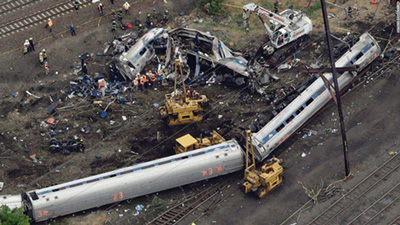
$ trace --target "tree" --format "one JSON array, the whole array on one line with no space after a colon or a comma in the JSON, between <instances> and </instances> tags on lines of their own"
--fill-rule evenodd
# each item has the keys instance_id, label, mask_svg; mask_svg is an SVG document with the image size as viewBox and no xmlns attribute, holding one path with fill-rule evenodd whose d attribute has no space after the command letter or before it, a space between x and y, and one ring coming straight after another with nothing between
<instances>
[{"instance_id":1,"label":"tree","mask_svg":"<svg viewBox=\"0 0 400 225\"><path fill-rule=\"evenodd\" d=\"M4 205L0 207L0 225L29 225L30 223L31 218L29 216L25 215L22 208L15 208L11 210L8 206Z\"/></svg>"},{"instance_id":2,"label":"tree","mask_svg":"<svg viewBox=\"0 0 400 225\"><path fill-rule=\"evenodd\" d=\"M197 4L198 7L210 14L215 15L222 15L226 13L226 10L223 5L224 0L199 0Z\"/></svg>"}]
</instances>

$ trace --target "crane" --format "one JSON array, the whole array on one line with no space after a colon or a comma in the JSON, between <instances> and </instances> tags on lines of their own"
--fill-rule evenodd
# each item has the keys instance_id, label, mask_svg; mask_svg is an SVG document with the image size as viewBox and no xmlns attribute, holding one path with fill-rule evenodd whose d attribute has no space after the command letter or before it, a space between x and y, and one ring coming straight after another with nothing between
<instances>
[{"instance_id":1,"label":"crane","mask_svg":"<svg viewBox=\"0 0 400 225\"><path fill-rule=\"evenodd\" d=\"M281 164L281 160L275 157L268 159L266 163L262 166L260 170L256 169L255 158L254 151L251 138L252 135L249 129L246 133L246 155L245 162L246 160L246 165L244 173L244 178L240 184L241 189L246 193L252 192L259 198L263 198L267 193L271 191L277 187L282 183L283 179L283 167L279 164ZM252 156L250 165L249 152Z\"/></svg>"},{"instance_id":2,"label":"crane","mask_svg":"<svg viewBox=\"0 0 400 225\"><path fill-rule=\"evenodd\" d=\"M195 122L201 121L203 119L203 115L208 107L208 100L206 95L202 95L198 94L192 96L188 96L184 80L181 62L178 58L175 61L174 92L171 94L165 94L165 105L159 108L159 112L161 116L169 126L180 125ZM178 76L180 75L182 87L182 90L178 90L177 86L178 84Z\"/></svg>"},{"instance_id":3,"label":"crane","mask_svg":"<svg viewBox=\"0 0 400 225\"><path fill-rule=\"evenodd\" d=\"M278 14L272 12L264 8L253 3L250 3L243 6L243 18L245 21L247 27L249 23L249 18L252 13L256 14L263 24L269 39L269 40L260 47L255 56L256 60L262 56L266 57L272 68L292 54L305 42L310 39L308 35L312 30L312 22L307 16L299 11L295 11L291 9L287 9ZM271 25L264 21L264 17L268 19Z\"/></svg>"}]
</instances>

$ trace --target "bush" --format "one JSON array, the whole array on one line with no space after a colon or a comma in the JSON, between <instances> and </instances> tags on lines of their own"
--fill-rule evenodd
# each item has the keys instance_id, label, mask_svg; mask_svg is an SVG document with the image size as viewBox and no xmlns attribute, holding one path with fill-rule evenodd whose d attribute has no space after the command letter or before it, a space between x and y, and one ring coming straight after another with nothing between
<instances>
[{"instance_id":1,"label":"bush","mask_svg":"<svg viewBox=\"0 0 400 225\"><path fill-rule=\"evenodd\" d=\"M4 205L0 207L0 225L29 225L30 223L31 218L24 214L22 208L16 208L11 210L8 206Z\"/></svg>"},{"instance_id":2,"label":"bush","mask_svg":"<svg viewBox=\"0 0 400 225\"><path fill-rule=\"evenodd\" d=\"M224 0L199 0L197 4L197 7L201 8L204 11L212 15L222 15L226 13L226 9L225 9L223 4Z\"/></svg>"}]
</instances>

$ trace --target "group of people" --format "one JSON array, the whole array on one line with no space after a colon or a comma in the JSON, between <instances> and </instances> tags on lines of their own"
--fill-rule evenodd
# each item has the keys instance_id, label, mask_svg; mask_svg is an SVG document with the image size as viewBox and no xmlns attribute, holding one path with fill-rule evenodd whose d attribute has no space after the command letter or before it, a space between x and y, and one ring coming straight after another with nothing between
<instances>
[{"instance_id":1,"label":"group of people","mask_svg":"<svg viewBox=\"0 0 400 225\"><path fill-rule=\"evenodd\" d=\"M33 39L31 36L30 38L25 40L24 44L24 48L23 52L25 56L27 53L35 51L35 49Z\"/></svg>"},{"instance_id":2,"label":"group of people","mask_svg":"<svg viewBox=\"0 0 400 225\"><path fill-rule=\"evenodd\" d=\"M157 76L152 70L149 70L148 73L144 74L145 75L140 75L140 73L137 73L136 77L133 82L134 84L134 89L138 91L140 87L140 90L144 91L146 86L154 87L155 86L157 81L161 79L158 78L161 76Z\"/></svg>"}]
</instances>

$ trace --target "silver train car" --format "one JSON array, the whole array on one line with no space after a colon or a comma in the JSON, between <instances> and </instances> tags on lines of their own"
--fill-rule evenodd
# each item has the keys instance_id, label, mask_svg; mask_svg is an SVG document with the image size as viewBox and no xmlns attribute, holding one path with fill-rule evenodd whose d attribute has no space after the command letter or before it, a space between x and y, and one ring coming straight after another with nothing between
<instances>
[{"instance_id":1,"label":"silver train car","mask_svg":"<svg viewBox=\"0 0 400 225\"><path fill-rule=\"evenodd\" d=\"M22 206L22 202L21 195L0 195L0 206L5 205L9 207L11 209L17 208L21 208Z\"/></svg>"},{"instance_id":2,"label":"silver train car","mask_svg":"<svg viewBox=\"0 0 400 225\"><path fill-rule=\"evenodd\" d=\"M255 148L255 156L258 161L263 161L275 149L295 132L328 102L332 98L321 77L315 81L277 115L260 130L253 135L253 145ZM381 51L380 47L375 39L368 33L365 33L360 36L358 43L356 43L341 57L335 63L336 67L343 67L356 66L359 72L380 55ZM340 90L351 82L354 77L352 73L348 72L338 74L338 82ZM325 73L324 76L332 83L332 73Z\"/></svg>"},{"instance_id":3,"label":"silver train car","mask_svg":"<svg viewBox=\"0 0 400 225\"><path fill-rule=\"evenodd\" d=\"M45 188L30 191L23 194L23 200L25 211L35 222L44 221L49 219L100 206L180 186L234 172L243 169L244 165L244 152L236 140L230 140L222 143L193 151L138 164L97 175Z\"/></svg>"}]
</instances>

